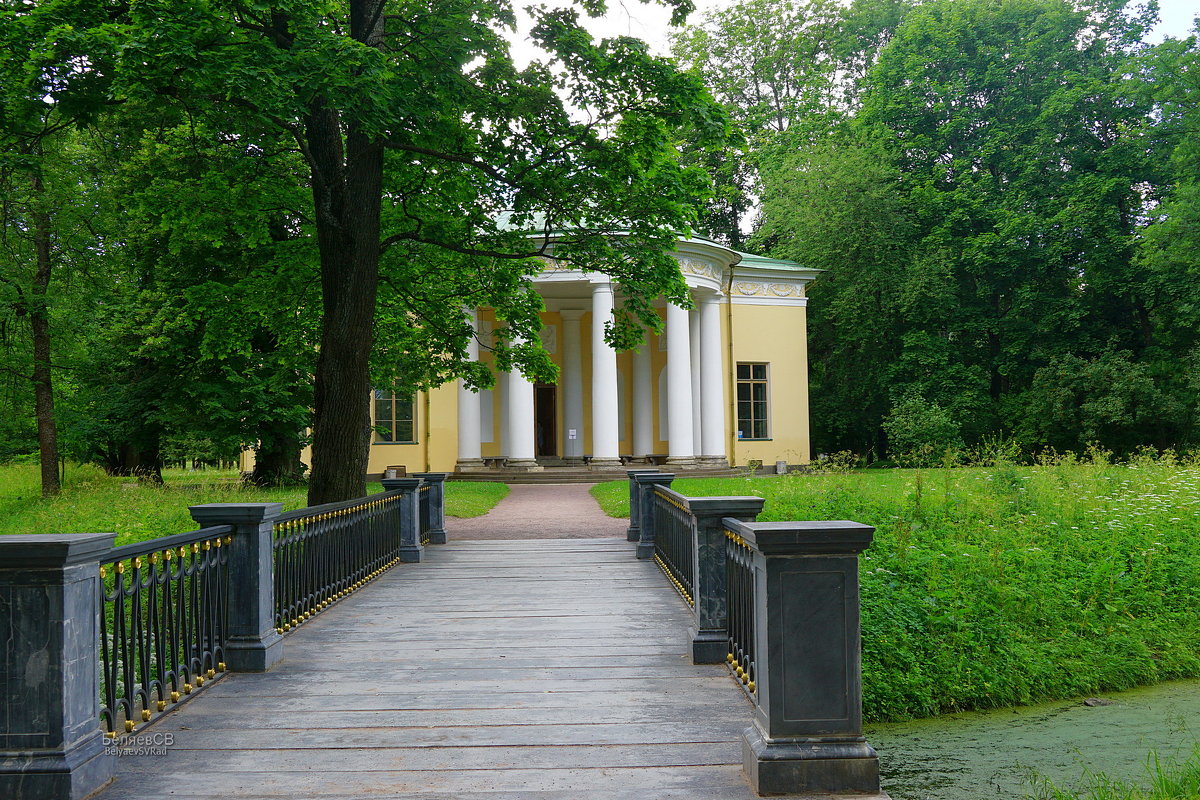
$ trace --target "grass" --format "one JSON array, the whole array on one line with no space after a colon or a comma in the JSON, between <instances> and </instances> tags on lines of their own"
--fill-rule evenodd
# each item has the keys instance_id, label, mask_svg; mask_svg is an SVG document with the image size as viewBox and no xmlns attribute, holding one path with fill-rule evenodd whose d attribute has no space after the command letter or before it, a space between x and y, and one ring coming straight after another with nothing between
<instances>
[{"instance_id":1,"label":"grass","mask_svg":"<svg viewBox=\"0 0 1200 800\"><path fill-rule=\"evenodd\" d=\"M118 545L194 530L197 526L188 513L188 506L216 502L282 502L286 511L306 505L304 488L264 489L242 485L235 471L203 471L165 470L163 487L139 484L134 479L109 477L98 468L86 465L68 468L63 494L46 500L40 497L38 467L29 465L0 466L0 534L51 534L85 532L116 532ZM450 482L446 484L446 515L464 517L483 515L509 492L504 484ZM367 487L372 493L382 489L377 483Z\"/></svg>"},{"instance_id":2,"label":"grass","mask_svg":"<svg viewBox=\"0 0 1200 800\"><path fill-rule=\"evenodd\" d=\"M495 482L468 482L448 481L446 485L446 515L455 517L464 518L481 516L487 513L510 493L510 489L506 484Z\"/></svg>"},{"instance_id":3,"label":"grass","mask_svg":"<svg viewBox=\"0 0 1200 800\"><path fill-rule=\"evenodd\" d=\"M1123 689L1164 680L1200 675L1200 469L1168 463L1143 463L1130 466L1064 464L1056 466L871 471L860 473L769 478L680 479L672 487L687 495L759 495L766 499L762 520L848 519L876 526L876 540L860 561L863 634L864 712L869 720L897 720L963 709L1000 707ZM627 485L613 482L593 489L604 510L613 515L627 515Z\"/></svg>"},{"instance_id":4,"label":"grass","mask_svg":"<svg viewBox=\"0 0 1200 800\"><path fill-rule=\"evenodd\" d=\"M1146 788L1125 782L1112 779L1101 773L1087 776L1087 786L1082 793L1061 789L1048 783L1036 794L1036 800L1200 800L1200 752L1181 764L1161 764L1155 755L1151 756L1147 771Z\"/></svg>"}]
</instances>

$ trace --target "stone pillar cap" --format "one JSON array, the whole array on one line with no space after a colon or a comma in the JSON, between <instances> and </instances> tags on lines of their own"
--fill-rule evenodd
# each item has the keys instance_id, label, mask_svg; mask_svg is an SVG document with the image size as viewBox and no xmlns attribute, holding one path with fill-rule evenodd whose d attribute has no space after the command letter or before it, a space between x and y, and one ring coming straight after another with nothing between
<instances>
[{"instance_id":1,"label":"stone pillar cap","mask_svg":"<svg viewBox=\"0 0 1200 800\"><path fill-rule=\"evenodd\" d=\"M421 482L421 478L415 477L410 477L406 478L385 478L380 481L385 490L389 491L397 489L412 489L418 487Z\"/></svg>"},{"instance_id":2,"label":"stone pillar cap","mask_svg":"<svg viewBox=\"0 0 1200 800\"><path fill-rule=\"evenodd\" d=\"M850 555L862 552L872 542L875 529L871 526L846 520L830 521L791 521L746 523L733 519L724 519L724 523L728 529L740 535L750 546L767 555Z\"/></svg>"},{"instance_id":3,"label":"stone pillar cap","mask_svg":"<svg viewBox=\"0 0 1200 800\"><path fill-rule=\"evenodd\" d=\"M22 570L42 568L58 568L96 560L112 549L116 533L80 533L75 534L17 534L0 536L0 569L12 568Z\"/></svg>"},{"instance_id":4,"label":"stone pillar cap","mask_svg":"<svg viewBox=\"0 0 1200 800\"><path fill-rule=\"evenodd\" d=\"M203 524L229 524L234 525L263 523L282 514L282 503L214 503L189 506L189 511L194 521Z\"/></svg>"},{"instance_id":5,"label":"stone pillar cap","mask_svg":"<svg viewBox=\"0 0 1200 800\"><path fill-rule=\"evenodd\" d=\"M764 498L756 496L725 496L691 497L679 495L687 508L693 515L700 516L730 515L734 514L761 513L765 502Z\"/></svg>"}]
</instances>

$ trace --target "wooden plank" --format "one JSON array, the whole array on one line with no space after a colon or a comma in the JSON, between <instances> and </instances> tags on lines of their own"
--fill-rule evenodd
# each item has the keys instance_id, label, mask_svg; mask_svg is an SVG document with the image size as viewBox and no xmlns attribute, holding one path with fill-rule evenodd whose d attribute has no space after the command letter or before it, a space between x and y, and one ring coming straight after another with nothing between
<instances>
[{"instance_id":1,"label":"wooden plank","mask_svg":"<svg viewBox=\"0 0 1200 800\"><path fill-rule=\"evenodd\" d=\"M740 732L751 720L752 708L721 666L694 666L689 662L688 611L654 564L634 559L632 548L622 539L480 541L427 548L424 563L401 565L313 618L285 638L285 661L267 674L230 674L187 705L145 730L174 736L167 758L121 758L117 783L99 796L103 800L175 797L297 798L414 797L422 800L491 798L553 800L603 797L607 800L748 800L754 796L740 772Z\"/></svg>"},{"instance_id":2,"label":"wooden plank","mask_svg":"<svg viewBox=\"0 0 1200 800\"><path fill-rule=\"evenodd\" d=\"M282 798L313 800L317 798L420 798L424 800L460 800L464 798L502 798L506 800L584 800L591 798L615 800L757 800L735 765L704 766L690 765L685 767L645 768L456 770L440 773L401 771L376 771L359 773L330 770L297 772L273 771L227 773L205 769L172 769L138 782L127 780L119 782L100 796L125 800L162 800L167 797L210 800L215 797L236 797L251 800Z\"/></svg>"}]
</instances>

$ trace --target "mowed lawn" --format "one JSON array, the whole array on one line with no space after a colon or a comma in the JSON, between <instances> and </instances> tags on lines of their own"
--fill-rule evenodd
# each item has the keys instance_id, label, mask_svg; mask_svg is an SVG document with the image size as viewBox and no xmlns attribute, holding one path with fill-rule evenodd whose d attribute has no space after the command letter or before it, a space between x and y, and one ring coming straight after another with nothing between
<instances>
[{"instance_id":1,"label":"mowed lawn","mask_svg":"<svg viewBox=\"0 0 1200 800\"><path fill-rule=\"evenodd\" d=\"M844 474L722 479L678 479L672 487L689 496L756 495L766 499L762 520L848 519L876 526L875 542L861 560L863 619L864 711L872 721L926 716L959 709L995 707L1099 693L1168 679L1200 676L1200 468L1149 461L1127 467L1103 464L913 470L878 470ZM594 493L610 515L627 515L627 484L616 482L595 487Z\"/></svg>"},{"instance_id":2,"label":"mowed lawn","mask_svg":"<svg viewBox=\"0 0 1200 800\"><path fill-rule=\"evenodd\" d=\"M27 465L0 466L0 534L116 532L118 545L197 529L188 512L188 506L216 502L282 502L285 510L305 507L304 488L263 489L242 484L236 471L164 471L165 486L148 485L129 478L114 478L91 466L68 466L62 494L56 498L42 499L37 466ZM509 492L504 484L452 482L446 484L447 515L467 517L484 515ZM367 491L382 491L380 484L370 484Z\"/></svg>"}]
</instances>

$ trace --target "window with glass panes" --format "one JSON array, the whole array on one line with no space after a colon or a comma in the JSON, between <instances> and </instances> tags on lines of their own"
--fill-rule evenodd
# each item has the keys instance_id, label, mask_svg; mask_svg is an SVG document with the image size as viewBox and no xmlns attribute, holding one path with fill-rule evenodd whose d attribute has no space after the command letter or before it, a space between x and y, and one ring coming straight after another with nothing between
<instances>
[{"instance_id":1,"label":"window with glass panes","mask_svg":"<svg viewBox=\"0 0 1200 800\"><path fill-rule=\"evenodd\" d=\"M373 443L416 443L416 436L413 394L386 390L375 390L373 394L374 410L374 426Z\"/></svg>"},{"instance_id":2,"label":"window with glass panes","mask_svg":"<svg viewBox=\"0 0 1200 800\"><path fill-rule=\"evenodd\" d=\"M738 437L742 439L765 439L769 437L768 416L768 363L738 363L737 368L737 423Z\"/></svg>"}]
</instances>

